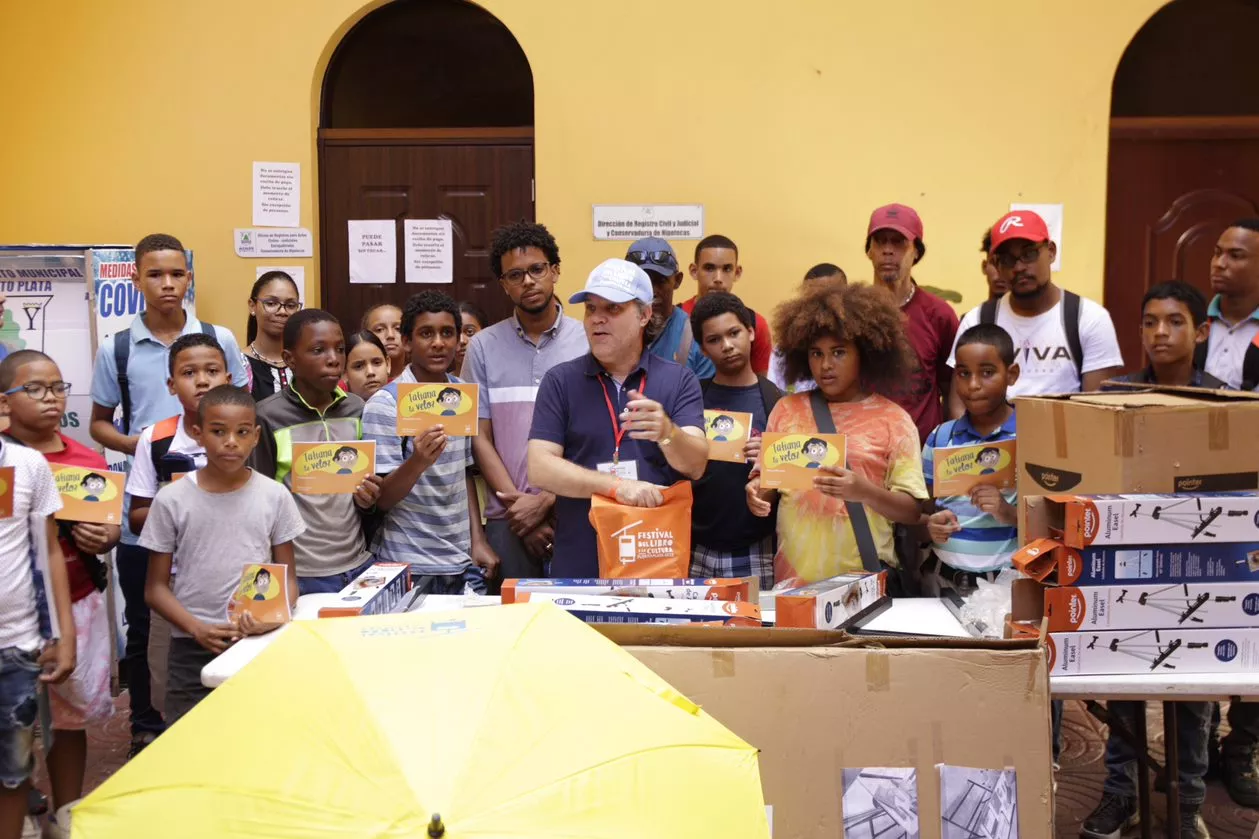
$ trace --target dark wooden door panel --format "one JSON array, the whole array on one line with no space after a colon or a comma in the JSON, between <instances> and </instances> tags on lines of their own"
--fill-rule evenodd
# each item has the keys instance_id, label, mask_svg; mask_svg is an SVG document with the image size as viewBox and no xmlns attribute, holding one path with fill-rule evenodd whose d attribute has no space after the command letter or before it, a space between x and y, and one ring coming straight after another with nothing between
<instances>
[{"instance_id":1,"label":"dark wooden door panel","mask_svg":"<svg viewBox=\"0 0 1259 839\"><path fill-rule=\"evenodd\" d=\"M1138 369L1144 362L1139 335L1140 301L1151 285L1170 280L1189 281L1209 297L1209 264L1214 245L1227 225L1241 217L1259 215L1259 137L1216 137L1198 127L1193 134L1173 131L1127 132L1112 136L1109 156L1105 304L1113 317L1127 368Z\"/></svg>"},{"instance_id":2,"label":"dark wooden door panel","mask_svg":"<svg viewBox=\"0 0 1259 839\"><path fill-rule=\"evenodd\" d=\"M473 302L484 308L493 322L509 315L511 307L490 271L488 255L492 230L506 222L533 218L533 156L531 144L514 141L501 144L383 144L379 142L321 142L322 223L321 274L324 305L349 328L357 323L363 311L375 303L392 302L401 306L407 297L429 286L444 291L459 300ZM444 218L452 220L454 259L454 285L405 284L403 221L408 218ZM394 219L397 225L398 258L396 280L383 279L382 283L351 285L348 280L348 232L346 222L352 219Z\"/></svg>"}]
</instances>

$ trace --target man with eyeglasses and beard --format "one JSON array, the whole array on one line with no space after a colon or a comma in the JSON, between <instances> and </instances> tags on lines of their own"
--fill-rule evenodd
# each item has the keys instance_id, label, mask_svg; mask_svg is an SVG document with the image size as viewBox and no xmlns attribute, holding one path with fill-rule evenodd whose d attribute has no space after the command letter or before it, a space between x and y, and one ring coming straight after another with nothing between
<instances>
[{"instance_id":1,"label":"man with eyeglasses and beard","mask_svg":"<svg viewBox=\"0 0 1259 839\"><path fill-rule=\"evenodd\" d=\"M1123 361L1111 316L1101 305L1058 287L1052 280L1051 266L1058 252L1045 222L1037 213L1023 210L1007 213L991 228L992 260L1001 281L1010 289L1007 293L972 310L961 320L958 335L980 323L996 323L1012 336L1021 373L1019 381L1008 390L1009 397L1096 391L1103 382L1121 372ZM957 418L964 410L955 392L949 399L949 416ZM956 366L952 353L948 365Z\"/></svg>"},{"instance_id":2,"label":"man with eyeglasses and beard","mask_svg":"<svg viewBox=\"0 0 1259 839\"><path fill-rule=\"evenodd\" d=\"M473 456L489 488L485 509L487 540L501 561L499 579L543 577L552 552L555 495L530 487L527 474L527 447L537 390L548 370L560 363L585 355L590 349L582 322L565 315L553 292L560 277L560 257L556 241L544 225L521 221L495 230L490 250L491 269L514 306L514 315L477 333L468 344L461 379L479 385L479 435L472 438Z\"/></svg>"},{"instance_id":3,"label":"man with eyeglasses and beard","mask_svg":"<svg viewBox=\"0 0 1259 839\"><path fill-rule=\"evenodd\" d=\"M626 260L642 268L650 279L653 287L652 318L647 330L648 351L657 356L687 367L701 379L712 378L716 371L714 365L694 339L689 317L682 308L674 305L672 297L681 284L683 276L674 250L666 240L654 236L634 241L626 255Z\"/></svg>"}]
</instances>

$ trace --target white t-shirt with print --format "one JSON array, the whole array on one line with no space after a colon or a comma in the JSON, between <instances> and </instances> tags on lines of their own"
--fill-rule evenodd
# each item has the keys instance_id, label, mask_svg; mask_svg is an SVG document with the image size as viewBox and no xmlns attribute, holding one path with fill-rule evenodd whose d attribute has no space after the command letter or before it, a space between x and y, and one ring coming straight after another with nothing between
<instances>
[{"instance_id":1,"label":"white t-shirt with print","mask_svg":"<svg viewBox=\"0 0 1259 839\"><path fill-rule=\"evenodd\" d=\"M1045 313L1030 318L1015 314L1011 308L1008 294L999 301L995 322L1011 335L1016 352L1016 360L1020 367L1020 378L1008 391L1010 397L1080 392L1081 380L1067 342L1061 301ZM1123 361L1112 320L1106 309L1093 301L1081 297L1079 324L1079 336L1084 358L1081 371L1087 373L1112 367L1122 367ZM958 339L970 328L980 323L980 306L965 314L959 326ZM948 362L951 367L955 367L956 340Z\"/></svg>"},{"instance_id":2,"label":"white t-shirt with print","mask_svg":"<svg viewBox=\"0 0 1259 839\"><path fill-rule=\"evenodd\" d=\"M136 452L126 485L126 492L133 496L152 499L159 489L157 471L151 456L152 437L155 425L150 425L143 430L137 444ZM192 459L198 470L206 465L205 449L186 432L181 418L168 450L168 454L185 455Z\"/></svg>"},{"instance_id":3,"label":"white t-shirt with print","mask_svg":"<svg viewBox=\"0 0 1259 839\"><path fill-rule=\"evenodd\" d=\"M36 526L46 527L45 520L63 506L50 468L43 455L35 450L4 441L0 446L0 466L13 467L13 515L0 521L0 649L14 647L29 651L41 646L33 576L30 561L30 529L34 520Z\"/></svg>"}]
</instances>

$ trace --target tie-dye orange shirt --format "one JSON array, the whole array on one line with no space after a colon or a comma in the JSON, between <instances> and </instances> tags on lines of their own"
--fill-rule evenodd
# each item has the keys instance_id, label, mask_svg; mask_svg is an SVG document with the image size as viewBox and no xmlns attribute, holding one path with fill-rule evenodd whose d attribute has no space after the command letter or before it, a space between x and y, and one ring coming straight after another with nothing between
<instances>
[{"instance_id":1,"label":"tie-dye orange shirt","mask_svg":"<svg viewBox=\"0 0 1259 839\"><path fill-rule=\"evenodd\" d=\"M863 568L844 501L814 490L805 492L782 491L777 521L778 551L775 561L775 582L794 581L806 584ZM879 395L871 395L855 403L828 403L837 432L846 435L848 468L887 490L903 492L916 499L928 498L922 471L917 428L908 414L896 404ZM818 431L808 393L783 396L768 419L767 432L813 433ZM885 564L897 566L893 545L893 523L867 507L867 516L878 555Z\"/></svg>"}]
</instances>

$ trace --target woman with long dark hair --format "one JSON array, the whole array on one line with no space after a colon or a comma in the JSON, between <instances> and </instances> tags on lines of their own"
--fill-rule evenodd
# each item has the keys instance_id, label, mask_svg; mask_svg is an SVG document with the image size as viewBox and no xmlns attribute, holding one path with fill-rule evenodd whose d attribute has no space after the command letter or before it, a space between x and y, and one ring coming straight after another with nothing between
<instances>
[{"instance_id":1,"label":"woman with long dark hair","mask_svg":"<svg viewBox=\"0 0 1259 839\"><path fill-rule=\"evenodd\" d=\"M265 272L253 285L249 301L249 318L246 331L247 343L242 353L245 368L249 374L249 389L255 400L259 401L283 389L288 383L288 371L282 355L284 326L290 316L302 308L296 283L288 273L279 270Z\"/></svg>"}]
</instances>

